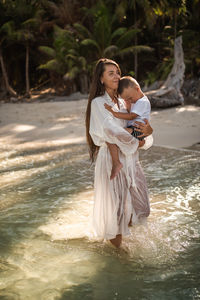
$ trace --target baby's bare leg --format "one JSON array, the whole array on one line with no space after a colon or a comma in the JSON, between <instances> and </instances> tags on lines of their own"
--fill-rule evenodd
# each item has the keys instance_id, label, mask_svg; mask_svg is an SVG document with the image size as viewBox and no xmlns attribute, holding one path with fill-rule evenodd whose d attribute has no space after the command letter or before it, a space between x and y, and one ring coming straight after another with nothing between
<instances>
[{"instance_id":1,"label":"baby's bare leg","mask_svg":"<svg viewBox=\"0 0 200 300\"><path fill-rule=\"evenodd\" d=\"M112 161L112 167L110 179L112 180L115 176L117 176L123 166L119 159L118 146L114 144L107 143L109 151L111 155Z\"/></svg>"}]
</instances>

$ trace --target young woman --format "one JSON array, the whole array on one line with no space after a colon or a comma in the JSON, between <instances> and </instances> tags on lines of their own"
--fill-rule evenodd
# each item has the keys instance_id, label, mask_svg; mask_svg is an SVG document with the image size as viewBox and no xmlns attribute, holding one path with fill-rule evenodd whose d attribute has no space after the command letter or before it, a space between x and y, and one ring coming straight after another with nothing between
<instances>
[{"instance_id":1,"label":"young woman","mask_svg":"<svg viewBox=\"0 0 200 300\"><path fill-rule=\"evenodd\" d=\"M117 63L104 57L97 62L91 86L86 114L86 132L90 155L93 162L96 158L95 173L93 223L95 232L97 236L111 241L112 244L119 248L123 235L129 235L129 229L128 227L131 222L136 223L140 218L148 217L150 210L148 194L146 182L142 169L139 162L138 154L139 140L134 137L125 129L127 121L115 118L104 107L105 103L112 106L117 111L125 112L125 105L122 99L116 98L116 93L121 73L120 69ZM118 145L119 151L119 156L123 166L117 176L113 180L109 180L112 167L111 156L108 147L109 143ZM148 122L145 124L140 124L138 128L142 132L147 136L152 133L152 129Z\"/></svg>"}]
</instances>

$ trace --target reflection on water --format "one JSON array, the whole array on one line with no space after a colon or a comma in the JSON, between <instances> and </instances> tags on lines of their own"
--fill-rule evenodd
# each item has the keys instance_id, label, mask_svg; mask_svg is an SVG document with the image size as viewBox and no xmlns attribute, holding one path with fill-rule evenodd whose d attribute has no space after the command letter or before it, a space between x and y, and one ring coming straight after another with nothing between
<instances>
[{"instance_id":1,"label":"reflection on water","mask_svg":"<svg viewBox=\"0 0 200 300\"><path fill-rule=\"evenodd\" d=\"M0 299L44 300L65 299L117 300L134 299L200 299L200 280L199 276L200 268L199 256L200 250L200 190L199 181L200 169L199 152L176 150L154 147L150 150L141 153L141 159L148 181L151 203L151 214L146 225L135 226L131 230L131 236L124 238L122 250L116 250L108 243L103 243L93 239L90 225L92 209L93 185L93 168L88 161L86 145L70 145L66 147L50 147L19 152L14 150L0 152L1 189L0 202L1 213L0 223Z\"/></svg>"}]
</instances>

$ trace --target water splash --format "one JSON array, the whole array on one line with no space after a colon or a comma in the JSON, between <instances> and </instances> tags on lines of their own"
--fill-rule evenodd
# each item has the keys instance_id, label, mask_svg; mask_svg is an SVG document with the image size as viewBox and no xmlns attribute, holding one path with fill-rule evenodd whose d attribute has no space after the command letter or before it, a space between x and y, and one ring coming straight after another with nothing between
<instances>
[{"instance_id":1,"label":"water splash","mask_svg":"<svg viewBox=\"0 0 200 300\"><path fill-rule=\"evenodd\" d=\"M0 169L2 174L1 189L1 205L2 213L0 217L0 251L1 255L0 266L0 297L7 299L33 300L38 299L100 299L194 299L200 298L199 281L199 265L198 258L200 247L199 239L200 235L200 209L199 205L200 193L199 178L200 174L199 161L199 156L198 152L173 150L158 147L154 147L140 156L147 177L151 201L151 214L146 225L132 227L130 236L124 238L122 250L116 250L109 242L103 243L92 237L91 219L93 202L93 168L88 161L86 145L68 145L64 147L58 147L42 149L29 149L20 152L16 150L1 152Z\"/></svg>"}]
</instances>

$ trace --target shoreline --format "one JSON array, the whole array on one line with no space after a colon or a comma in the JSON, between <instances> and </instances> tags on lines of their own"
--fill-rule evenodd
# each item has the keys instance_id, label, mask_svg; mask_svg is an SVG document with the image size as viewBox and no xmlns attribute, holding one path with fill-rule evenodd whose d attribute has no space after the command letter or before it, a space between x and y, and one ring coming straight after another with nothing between
<instances>
[{"instance_id":1,"label":"shoreline","mask_svg":"<svg viewBox=\"0 0 200 300\"><path fill-rule=\"evenodd\" d=\"M49 145L59 146L71 144L85 143L85 112L87 103L87 99L83 99L67 101L57 101L48 102L30 103L0 103L0 141L1 147L13 147L17 150L28 148L46 147ZM179 106L166 109L153 109L151 115L151 119L150 123L154 130L153 134L155 146L172 147L178 149L187 149L192 147L198 151L200 140L200 107L192 105L187 105L183 106Z\"/></svg>"}]
</instances>

